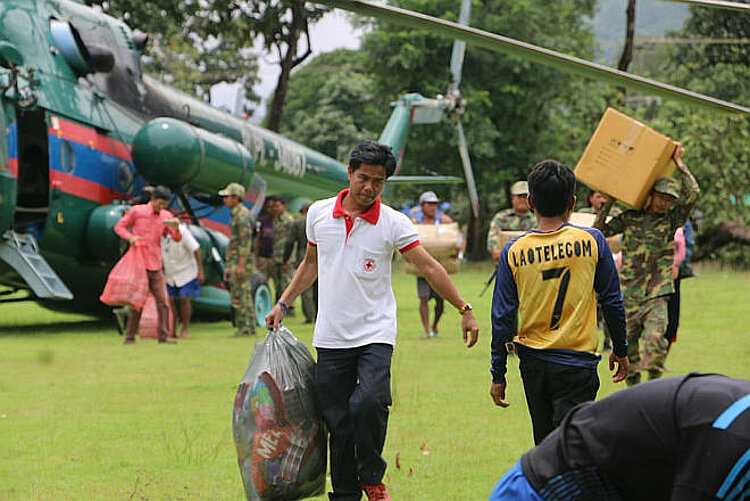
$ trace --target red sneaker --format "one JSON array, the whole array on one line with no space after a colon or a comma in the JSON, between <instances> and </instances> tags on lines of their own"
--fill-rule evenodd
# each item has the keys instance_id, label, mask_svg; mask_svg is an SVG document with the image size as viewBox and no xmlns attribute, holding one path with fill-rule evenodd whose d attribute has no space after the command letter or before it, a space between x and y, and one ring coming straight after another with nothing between
<instances>
[{"instance_id":1,"label":"red sneaker","mask_svg":"<svg viewBox=\"0 0 750 501\"><path fill-rule=\"evenodd\" d=\"M367 497L369 501L391 501L391 498L386 489L386 486L381 482L379 485L373 486L362 484L361 483L361 487L365 490Z\"/></svg>"}]
</instances>

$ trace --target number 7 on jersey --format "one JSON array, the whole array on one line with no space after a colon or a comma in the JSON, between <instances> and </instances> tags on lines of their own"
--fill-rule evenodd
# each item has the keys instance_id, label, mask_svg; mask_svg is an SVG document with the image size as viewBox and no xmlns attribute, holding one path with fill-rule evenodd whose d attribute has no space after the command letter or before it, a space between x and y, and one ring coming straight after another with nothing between
<instances>
[{"instance_id":1,"label":"number 7 on jersey","mask_svg":"<svg viewBox=\"0 0 750 501\"><path fill-rule=\"evenodd\" d=\"M560 285L553 310L550 326L551 331L559 329L564 302L570 279L570 270L568 266L564 267L553 268L542 271L542 278L545 282L547 280L560 279Z\"/></svg>"}]
</instances>

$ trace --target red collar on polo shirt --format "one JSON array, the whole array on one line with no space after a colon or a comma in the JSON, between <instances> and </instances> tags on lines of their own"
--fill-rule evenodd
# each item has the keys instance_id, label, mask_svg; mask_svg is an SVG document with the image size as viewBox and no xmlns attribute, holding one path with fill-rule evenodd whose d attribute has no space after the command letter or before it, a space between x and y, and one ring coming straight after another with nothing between
<instances>
[{"instance_id":1,"label":"red collar on polo shirt","mask_svg":"<svg viewBox=\"0 0 750 501\"><path fill-rule=\"evenodd\" d=\"M338 195L334 206L333 215L334 218L340 217L344 217L346 226L346 234L347 240L353 225L354 219L348 213L343 210L342 201L349 193L350 189L343 189ZM359 217L372 224L377 224L380 215L381 201L379 197L378 197L366 212L357 215L354 217Z\"/></svg>"}]
</instances>

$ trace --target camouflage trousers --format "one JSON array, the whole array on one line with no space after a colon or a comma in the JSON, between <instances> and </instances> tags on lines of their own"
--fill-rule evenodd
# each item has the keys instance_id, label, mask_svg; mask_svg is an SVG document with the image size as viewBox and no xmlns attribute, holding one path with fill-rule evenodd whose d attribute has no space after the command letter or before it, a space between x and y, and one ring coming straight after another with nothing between
<instances>
[{"instance_id":1,"label":"camouflage trousers","mask_svg":"<svg viewBox=\"0 0 750 501\"><path fill-rule=\"evenodd\" d=\"M235 276L236 265L230 264L227 268L230 274L231 280L230 295L230 302L233 310L234 318L238 334L249 335L255 333L256 321L254 304L252 292L252 286L253 264L246 264L244 276L241 280L237 280Z\"/></svg>"},{"instance_id":2,"label":"camouflage trousers","mask_svg":"<svg viewBox=\"0 0 750 501\"><path fill-rule=\"evenodd\" d=\"M641 371L647 371L650 380L660 378L663 372L669 345L668 341L664 336L668 322L667 305L667 297L656 297L640 303L630 304L626 307L626 315L629 368L626 381L629 387L641 382Z\"/></svg>"},{"instance_id":3,"label":"camouflage trousers","mask_svg":"<svg viewBox=\"0 0 750 501\"><path fill-rule=\"evenodd\" d=\"M269 258L259 257L256 263L257 269L265 275L269 283L269 288L272 280L274 284L274 289L275 301L278 301L284 291L291 281L293 275L293 271L291 267L284 268L283 264L275 263L273 258Z\"/></svg>"},{"instance_id":4,"label":"camouflage trousers","mask_svg":"<svg viewBox=\"0 0 750 501\"><path fill-rule=\"evenodd\" d=\"M317 299L318 293L317 288L318 284L317 279L313 285L301 294L302 309L305 317L305 323L314 323L317 316Z\"/></svg>"}]
</instances>

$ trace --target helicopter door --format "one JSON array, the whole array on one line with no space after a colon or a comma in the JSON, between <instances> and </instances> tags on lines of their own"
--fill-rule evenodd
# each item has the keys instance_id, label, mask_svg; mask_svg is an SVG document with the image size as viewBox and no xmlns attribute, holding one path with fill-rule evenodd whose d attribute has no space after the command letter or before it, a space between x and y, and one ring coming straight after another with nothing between
<instances>
[{"instance_id":1,"label":"helicopter door","mask_svg":"<svg viewBox=\"0 0 750 501\"><path fill-rule=\"evenodd\" d=\"M50 184L47 127L44 110L33 111L17 111L18 143L18 165L17 194L14 225L15 232L28 234L39 241L43 232L49 209L49 196Z\"/></svg>"}]
</instances>

